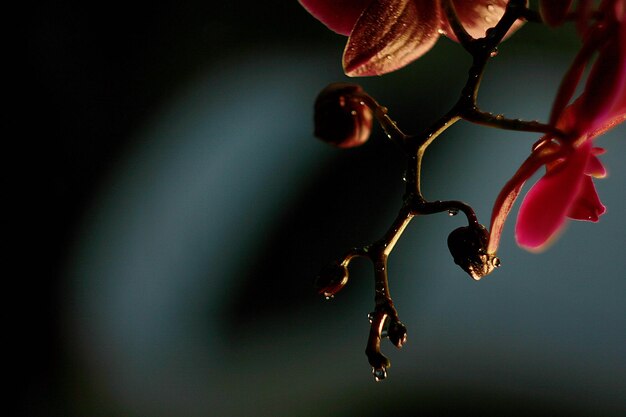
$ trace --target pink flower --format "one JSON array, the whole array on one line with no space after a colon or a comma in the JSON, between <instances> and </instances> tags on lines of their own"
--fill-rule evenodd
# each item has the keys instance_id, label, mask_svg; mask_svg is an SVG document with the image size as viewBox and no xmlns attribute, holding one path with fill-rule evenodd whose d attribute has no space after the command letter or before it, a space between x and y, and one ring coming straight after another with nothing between
<instances>
[{"instance_id":1,"label":"pink flower","mask_svg":"<svg viewBox=\"0 0 626 417\"><path fill-rule=\"evenodd\" d=\"M519 212L515 231L518 244L523 247L534 251L542 249L557 233L565 225L566 217L579 220L596 221L605 210L597 195L591 176L601 177L606 174L603 166L594 154L598 148L592 148L592 141L586 141L580 146L574 149L567 155L550 164L547 164L547 172L529 191L523 201Z\"/></svg>"},{"instance_id":2,"label":"pink flower","mask_svg":"<svg viewBox=\"0 0 626 417\"><path fill-rule=\"evenodd\" d=\"M602 177L606 175L606 171L596 156L604 151L593 147L592 140L626 119L626 1L622 0L604 1L602 10L605 14L605 19L592 27L586 35L585 43L564 79L554 104L551 119L552 124L566 134L556 141L554 136L544 137L499 195L494 206L488 251L495 253L505 220L525 181L529 178L542 166L546 166L546 174L530 189L520 207L516 228L516 238L519 245L533 251L540 250L553 240L566 222L566 218L596 222L605 211L593 184L592 177ZM573 103L569 102L579 82L585 67L596 51L598 56L591 70L583 92Z\"/></svg>"},{"instance_id":3,"label":"pink flower","mask_svg":"<svg viewBox=\"0 0 626 417\"><path fill-rule=\"evenodd\" d=\"M439 0L299 0L302 5L315 17L335 32L349 37L343 56L343 65L345 73L349 76L367 76L384 74L403 67L420 57L432 48L442 33L455 40ZM475 38L484 37L487 29L495 26L505 12L507 0L454 0L454 5L460 20L469 34ZM518 21L514 27L520 26Z\"/></svg>"}]
</instances>

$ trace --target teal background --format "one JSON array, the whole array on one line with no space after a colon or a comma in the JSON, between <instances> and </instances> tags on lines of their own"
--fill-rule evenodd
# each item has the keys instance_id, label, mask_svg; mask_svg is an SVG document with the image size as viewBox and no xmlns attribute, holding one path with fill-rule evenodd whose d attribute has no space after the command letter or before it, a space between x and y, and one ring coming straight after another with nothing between
<instances>
[{"instance_id":1,"label":"teal background","mask_svg":"<svg viewBox=\"0 0 626 417\"><path fill-rule=\"evenodd\" d=\"M25 25L30 81L37 120L24 128L41 157L40 174L27 189L40 213L29 225L39 236L32 248L39 262L26 265L27 311L20 315L15 336L25 357L18 381L20 414L30 416L265 416L526 415L619 416L626 412L626 295L624 125L597 140L610 176L595 183L608 212L595 224L572 222L551 249L539 255L525 252L513 243L513 218L507 224L499 254L504 266L480 282L474 282L453 263L445 242L449 232L463 223L461 218L438 215L413 220L390 258L391 291L401 318L410 331L407 345L399 352L386 341L382 349L393 361L386 381L374 383L364 353L368 329L367 314L373 307L371 266L355 260L348 286L329 303L316 295L311 284L319 268L353 246L369 243L383 234L401 205L404 159L377 127L366 146L341 152L312 138L312 107L316 94L328 83L347 80L339 66L345 38L327 31L295 2L160 3L147 8L111 5L99 9L69 2L36 7ZM527 155L537 135L488 129L460 122L436 141L425 157L423 185L427 199L464 199L487 224L495 195ZM561 76L579 45L570 27L553 31L528 24L504 45L487 70L478 102L484 109L516 118L545 120ZM407 132L420 131L455 103L470 61L458 45L442 38L433 51L406 68L383 77L355 80L380 101Z\"/></svg>"}]
</instances>

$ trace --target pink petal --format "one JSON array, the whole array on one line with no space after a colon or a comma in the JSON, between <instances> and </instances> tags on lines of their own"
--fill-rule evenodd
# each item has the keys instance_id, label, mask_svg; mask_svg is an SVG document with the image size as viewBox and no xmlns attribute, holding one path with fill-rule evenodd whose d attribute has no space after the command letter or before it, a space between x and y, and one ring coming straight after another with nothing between
<instances>
[{"instance_id":1,"label":"pink petal","mask_svg":"<svg viewBox=\"0 0 626 417\"><path fill-rule=\"evenodd\" d=\"M460 0L453 1L459 19L470 36L476 39L486 36L486 31L497 24L503 15L505 11L508 1L506 0L478 0L474 1ZM444 15L442 28L447 37L453 40L458 41ZM524 22L518 20L507 34L507 37L511 35Z\"/></svg>"},{"instance_id":2,"label":"pink petal","mask_svg":"<svg viewBox=\"0 0 626 417\"><path fill-rule=\"evenodd\" d=\"M548 137L544 137L540 142L542 144L535 146L532 153L524 162L514 175L505 185L497 197L493 207L490 226L490 233L487 251L488 254L495 254L497 250L506 220L524 184L541 166L553 164L559 155L559 148L557 144L550 141Z\"/></svg>"},{"instance_id":3,"label":"pink petal","mask_svg":"<svg viewBox=\"0 0 626 417\"><path fill-rule=\"evenodd\" d=\"M603 153L604 150L600 148L593 148L590 156L587 162L585 169L584 174L590 176L597 178L601 178L606 177L607 173L606 169L596 155Z\"/></svg>"},{"instance_id":4,"label":"pink petal","mask_svg":"<svg viewBox=\"0 0 626 417\"><path fill-rule=\"evenodd\" d=\"M567 217L575 220L579 220L597 222L602 214L606 211L606 207L601 203L592 180L590 176L584 176L579 193L569 210Z\"/></svg>"},{"instance_id":5,"label":"pink petal","mask_svg":"<svg viewBox=\"0 0 626 417\"><path fill-rule=\"evenodd\" d=\"M577 118L572 108L568 108L569 115L564 114L566 107L572 98L579 83L582 77L589 60L595 52L596 48L594 44L587 42L581 47L574 60L563 77L553 104L550 117L550 124L554 124L559 123L559 128L566 131L570 130L576 122Z\"/></svg>"},{"instance_id":6,"label":"pink petal","mask_svg":"<svg viewBox=\"0 0 626 417\"><path fill-rule=\"evenodd\" d=\"M581 105L578 113L579 123L578 121L579 132L584 133L599 129L619 115L623 114L626 110L626 22L619 23L609 22L615 25L608 41L603 45L590 73L583 93L581 97Z\"/></svg>"},{"instance_id":7,"label":"pink petal","mask_svg":"<svg viewBox=\"0 0 626 417\"><path fill-rule=\"evenodd\" d=\"M573 1L571 0L542 0L540 4L540 9L541 15L544 21L549 25L553 26L557 26L563 23L570 8Z\"/></svg>"},{"instance_id":8,"label":"pink petal","mask_svg":"<svg viewBox=\"0 0 626 417\"><path fill-rule=\"evenodd\" d=\"M623 23L624 19L626 19L626 1L622 0L616 0L612 2L613 9L612 12L617 20Z\"/></svg>"},{"instance_id":9,"label":"pink petal","mask_svg":"<svg viewBox=\"0 0 626 417\"><path fill-rule=\"evenodd\" d=\"M591 154L597 156L602 155L607 152L606 151L604 148L598 147L593 147L591 150Z\"/></svg>"},{"instance_id":10,"label":"pink petal","mask_svg":"<svg viewBox=\"0 0 626 417\"><path fill-rule=\"evenodd\" d=\"M568 156L566 160L546 173L529 191L521 205L518 216L516 227L516 237L519 245L530 250L538 250L552 238L563 225L570 208L578 195L582 182L585 177L584 171L591 149L591 142L586 142Z\"/></svg>"},{"instance_id":11,"label":"pink petal","mask_svg":"<svg viewBox=\"0 0 626 417\"><path fill-rule=\"evenodd\" d=\"M372 0L299 0L300 4L310 13L316 18L326 25L330 29L342 35L349 35L359 17Z\"/></svg>"},{"instance_id":12,"label":"pink petal","mask_svg":"<svg viewBox=\"0 0 626 417\"><path fill-rule=\"evenodd\" d=\"M605 122L604 124L597 129L586 134L585 136L587 140L590 140L605 133L610 130L624 122L626 122L626 112L622 112L624 113L619 114Z\"/></svg>"},{"instance_id":13,"label":"pink petal","mask_svg":"<svg viewBox=\"0 0 626 417\"><path fill-rule=\"evenodd\" d=\"M441 12L439 2L431 1L405 0L373 0L357 21L346 46L343 58L344 71L349 76L363 76L378 75L390 72L403 67L426 53L435 43L439 35Z\"/></svg>"}]
</instances>

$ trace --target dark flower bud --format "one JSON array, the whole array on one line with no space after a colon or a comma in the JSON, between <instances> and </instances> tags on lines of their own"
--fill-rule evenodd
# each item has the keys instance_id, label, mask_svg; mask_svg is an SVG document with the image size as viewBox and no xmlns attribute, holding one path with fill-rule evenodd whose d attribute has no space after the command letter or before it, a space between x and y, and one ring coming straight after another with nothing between
<instances>
[{"instance_id":1,"label":"dark flower bud","mask_svg":"<svg viewBox=\"0 0 626 417\"><path fill-rule=\"evenodd\" d=\"M372 373L376 382L384 380L387 376L387 370L391 365L391 364L388 358L378 351L369 353L366 351L370 365L372 365Z\"/></svg>"},{"instance_id":2,"label":"dark flower bud","mask_svg":"<svg viewBox=\"0 0 626 417\"><path fill-rule=\"evenodd\" d=\"M397 348L401 348L406 342L407 338L407 331L406 327L402 322L398 321L392 321L389 326L387 333L389 339Z\"/></svg>"},{"instance_id":3,"label":"dark flower bud","mask_svg":"<svg viewBox=\"0 0 626 417\"><path fill-rule=\"evenodd\" d=\"M314 110L314 135L323 141L341 148L349 148L359 146L367 141L371 131L373 120L373 111L361 100L364 93L362 88L356 84L340 83L333 83L322 90L316 100Z\"/></svg>"},{"instance_id":4,"label":"dark flower bud","mask_svg":"<svg viewBox=\"0 0 626 417\"><path fill-rule=\"evenodd\" d=\"M456 228L448 237L448 246L456 264L468 273L473 279L478 280L487 275L500 265L500 261L495 255L487 253L486 249L488 244L489 233L485 227L481 225Z\"/></svg>"},{"instance_id":5,"label":"dark flower bud","mask_svg":"<svg viewBox=\"0 0 626 417\"><path fill-rule=\"evenodd\" d=\"M318 293L327 298L331 298L347 284L349 276L347 267L337 263L333 263L323 267L315 281L315 287Z\"/></svg>"}]
</instances>

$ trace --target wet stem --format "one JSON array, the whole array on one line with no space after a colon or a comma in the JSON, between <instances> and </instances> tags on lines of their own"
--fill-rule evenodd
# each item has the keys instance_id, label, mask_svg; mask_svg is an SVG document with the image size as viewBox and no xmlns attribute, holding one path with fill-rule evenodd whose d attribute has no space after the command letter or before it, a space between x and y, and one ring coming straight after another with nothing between
<instances>
[{"instance_id":1,"label":"wet stem","mask_svg":"<svg viewBox=\"0 0 626 417\"><path fill-rule=\"evenodd\" d=\"M366 350L368 360L373 369L374 378L378 381L385 379L390 362L380 351L380 342L388 328L405 328L400 321L390 294L388 279L387 260L394 246L409 223L416 216L448 211L451 215L462 211L467 218L469 227L478 227L479 223L473 209L468 205L459 201L428 201L423 197L421 189L421 176L422 160L429 145L447 129L459 120L463 120L490 127L510 130L559 134L552 126L534 121L523 121L481 111L477 104L478 91L488 61L493 58L497 47L516 20L536 15L525 7L525 1L510 0L505 13L496 26L488 30L485 38L473 39L465 30L457 17L452 0L445 0L443 6L452 28L461 45L473 58L466 83L457 102L447 113L420 134L416 135L406 135L389 116L386 108L378 104L372 97L365 93L360 98L364 104L372 109L377 120L391 141L400 147L407 156L406 187L402 206L395 220L385 234L373 244L366 247L351 249L338 263L346 269L353 258L360 257L368 257L374 266L375 284L375 310L369 316L371 325ZM400 341L395 345L400 348L406 337L406 331L393 339Z\"/></svg>"}]
</instances>

